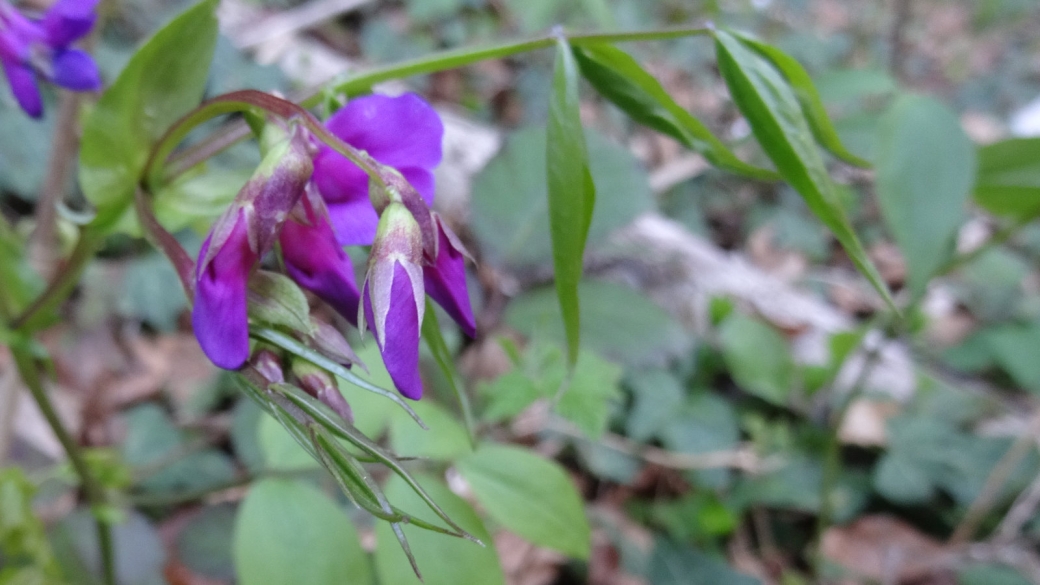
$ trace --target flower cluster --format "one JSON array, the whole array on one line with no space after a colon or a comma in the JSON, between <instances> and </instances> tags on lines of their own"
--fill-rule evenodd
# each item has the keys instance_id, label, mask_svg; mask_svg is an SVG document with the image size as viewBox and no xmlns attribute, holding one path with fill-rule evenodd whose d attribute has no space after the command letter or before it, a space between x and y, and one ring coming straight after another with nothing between
<instances>
[{"instance_id":1,"label":"flower cluster","mask_svg":"<svg viewBox=\"0 0 1040 585\"><path fill-rule=\"evenodd\" d=\"M302 127L291 123L288 129L269 122L262 138L263 162L230 207L214 225L203 246L197 262L193 322L197 338L208 357L221 368L240 368L250 356L247 309L248 280L263 256L278 244L287 274L303 288L310 291L363 331L371 330L396 387L405 396L416 400L422 396L418 347L427 293L458 322L466 335L475 335L475 323L466 286L464 249L457 237L430 208L434 192L433 170L440 161L443 126L435 111L418 96L410 94L397 97L373 95L352 100L327 121L326 127L341 140L366 153L379 165L382 186L370 187L370 175L327 145L314 143ZM344 245L372 245L365 281L359 293L350 259L342 250Z\"/></svg>"},{"instance_id":2,"label":"flower cluster","mask_svg":"<svg viewBox=\"0 0 1040 585\"><path fill-rule=\"evenodd\" d=\"M70 48L71 44L88 33L93 26L96 18L94 10L98 0L59 0L38 20L29 19L4 0L0 0L0 60L14 96L24 111L32 117L40 117L44 111L38 84L39 78L74 91L92 91L100 89L101 83L99 72L91 56L81 50Z\"/></svg>"}]
</instances>

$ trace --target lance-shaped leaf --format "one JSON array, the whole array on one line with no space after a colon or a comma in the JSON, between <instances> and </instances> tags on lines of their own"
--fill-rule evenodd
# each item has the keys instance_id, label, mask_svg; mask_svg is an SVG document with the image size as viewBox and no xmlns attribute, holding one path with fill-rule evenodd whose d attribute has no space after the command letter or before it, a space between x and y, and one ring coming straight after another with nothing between
<instances>
[{"instance_id":1,"label":"lance-shaped leaf","mask_svg":"<svg viewBox=\"0 0 1040 585\"><path fill-rule=\"evenodd\" d=\"M967 218L967 205L974 179L975 162L973 145L961 127L957 116L940 102L923 96L904 96L897 101L882 118L878 127L877 194L883 216L902 253L907 265L909 290L916 296L923 294L928 281L953 254L957 231Z\"/></svg>"},{"instance_id":2,"label":"lance-shaped leaf","mask_svg":"<svg viewBox=\"0 0 1040 585\"><path fill-rule=\"evenodd\" d=\"M886 302L894 309L894 304L886 285L867 255L845 214L812 134L809 124L791 87L774 66L729 33L718 30L715 35L719 68L736 104L749 123L756 138L773 162L780 173L802 196L810 209L834 234L858 269L870 282Z\"/></svg>"},{"instance_id":3,"label":"lance-shaped leaf","mask_svg":"<svg viewBox=\"0 0 1040 585\"><path fill-rule=\"evenodd\" d=\"M1027 221L1040 215L1040 138L1015 138L988 145L978 150L977 176L974 191L974 201L989 212L1021 221Z\"/></svg>"},{"instance_id":4,"label":"lance-shaped leaf","mask_svg":"<svg viewBox=\"0 0 1040 585\"><path fill-rule=\"evenodd\" d=\"M114 83L106 90L84 123L80 152L79 181L87 200L98 209L93 226L102 231L113 229L131 207L135 189L153 143L180 117L198 104L202 97L217 38L216 0L204 0L184 12L159 31L135 53Z\"/></svg>"},{"instance_id":5,"label":"lance-shaped leaf","mask_svg":"<svg viewBox=\"0 0 1040 585\"><path fill-rule=\"evenodd\" d=\"M821 98L809 74L798 61L778 48L743 34L735 33L738 38L773 64L784 76L793 90L817 141L835 156L851 164L862 167L869 167L870 163L848 151L842 142L827 113Z\"/></svg>"},{"instance_id":6,"label":"lance-shaped leaf","mask_svg":"<svg viewBox=\"0 0 1040 585\"><path fill-rule=\"evenodd\" d=\"M463 417L469 437L471 446L475 449L476 445L475 423L469 398L464 388L459 382L454 363L453 357L443 337L436 315L436 310L429 298L427 298L424 319L422 325L422 336L425 340L434 358L457 398Z\"/></svg>"},{"instance_id":7,"label":"lance-shaped leaf","mask_svg":"<svg viewBox=\"0 0 1040 585\"><path fill-rule=\"evenodd\" d=\"M775 172L750 165L741 160L701 122L673 99L657 80L640 66L638 62L625 52L609 44L574 46L574 55L586 80L603 96L620 108L635 121L656 130L677 140L685 146L702 154L706 159L717 167L758 179L775 179L780 178Z\"/></svg>"},{"instance_id":8,"label":"lance-shaped leaf","mask_svg":"<svg viewBox=\"0 0 1040 585\"><path fill-rule=\"evenodd\" d=\"M580 343L580 324L578 286L583 270L583 255L595 203L595 189L589 169L585 138L579 112L579 73L572 53L566 41L561 37L557 43L556 59L547 130L547 179L550 227L555 275L555 283L566 334L569 364L576 364Z\"/></svg>"}]
</instances>

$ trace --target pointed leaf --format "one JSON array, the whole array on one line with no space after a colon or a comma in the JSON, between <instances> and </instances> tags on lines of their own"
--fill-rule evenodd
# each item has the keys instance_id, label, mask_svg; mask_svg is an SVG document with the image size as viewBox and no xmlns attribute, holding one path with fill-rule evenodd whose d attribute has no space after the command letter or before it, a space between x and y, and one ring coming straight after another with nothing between
<instances>
[{"instance_id":1,"label":"pointed leaf","mask_svg":"<svg viewBox=\"0 0 1040 585\"><path fill-rule=\"evenodd\" d=\"M99 212L93 224L98 230L111 230L132 205L134 190L153 144L173 122L200 103L217 39L216 0L204 0L184 12L159 31L137 51L115 81L104 93L84 123L80 153L79 180L86 198Z\"/></svg>"},{"instance_id":2,"label":"pointed leaf","mask_svg":"<svg viewBox=\"0 0 1040 585\"><path fill-rule=\"evenodd\" d=\"M894 308L891 296L882 278L870 260L845 215L820 153L812 139L812 132L794 92L783 77L770 63L726 31L718 31L715 35L719 68L735 102L749 123L758 141L774 163L780 173L802 196L810 209L834 234L858 269L870 282L886 302Z\"/></svg>"},{"instance_id":3,"label":"pointed leaf","mask_svg":"<svg viewBox=\"0 0 1040 585\"><path fill-rule=\"evenodd\" d=\"M737 34L738 38L773 64L784 76L794 91L799 103L817 141L832 154L850 164L862 167L869 167L870 163L848 151L842 143L838 134L828 115L818 91L809 74L798 61L778 48L743 34Z\"/></svg>"},{"instance_id":4,"label":"pointed leaf","mask_svg":"<svg viewBox=\"0 0 1040 585\"><path fill-rule=\"evenodd\" d=\"M878 128L877 163L877 193L883 216L905 259L908 271L908 285L914 296L923 294L928 281L953 253L957 231L966 220L968 199L974 180L975 159L973 145L962 129L956 115L942 104L933 99L920 96L906 96L899 99L883 117Z\"/></svg>"},{"instance_id":5,"label":"pointed leaf","mask_svg":"<svg viewBox=\"0 0 1040 585\"><path fill-rule=\"evenodd\" d=\"M595 190L589 169L585 138L579 111L578 72L574 58L565 40L561 38L558 42L547 133L547 178L550 226L555 274L555 283L565 329L569 362L573 365L577 361L580 342L580 324L578 286L583 270L583 256L595 202Z\"/></svg>"},{"instance_id":6,"label":"pointed leaf","mask_svg":"<svg viewBox=\"0 0 1040 585\"><path fill-rule=\"evenodd\" d=\"M536 544L555 549L577 558L587 559L590 551L591 537L589 524L584 512L582 499L570 478L561 466L528 450L507 446L486 444L476 452L458 461L457 466L482 506L492 518L520 536Z\"/></svg>"},{"instance_id":7,"label":"pointed leaf","mask_svg":"<svg viewBox=\"0 0 1040 585\"><path fill-rule=\"evenodd\" d=\"M638 62L625 52L609 44L597 44L572 48L583 75L598 92L621 109L635 121L676 139L685 146L700 153L715 166L737 173L760 179L779 179L775 172L753 166L741 160L701 122L681 106L677 104L657 80L640 66Z\"/></svg>"}]
</instances>

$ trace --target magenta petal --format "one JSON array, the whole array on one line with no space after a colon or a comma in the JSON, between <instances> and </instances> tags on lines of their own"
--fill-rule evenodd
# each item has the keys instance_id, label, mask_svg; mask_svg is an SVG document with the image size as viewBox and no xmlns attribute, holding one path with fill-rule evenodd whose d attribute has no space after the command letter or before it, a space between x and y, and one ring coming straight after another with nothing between
<instances>
[{"instance_id":1,"label":"magenta petal","mask_svg":"<svg viewBox=\"0 0 1040 585\"><path fill-rule=\"evenodd\" d=\"M237 369L249 358L247 303L247 286L250 273L259 258L250 250L245 223L240 214L230 235L206 266L197 268L196 291L192 319L195 334L203 351L216 366L226 369ZM205 258L210 242L208 237L198 258Z\"/></svg>"},{"instance_id":2,"label":"magenta petal","mask_svg":"<svg viewBox=\"0 0 1040 585\"><path fill-rule=\"evenodd\" d=\"M419 401L423 392L422 382L419 370L419 344L420 326L412 286L407 272L401 264L396 264L391 288L390 303L383 334L384 342L379 348L388 372L396 387L404 397ZM366 322L372 327L376 324L372 308L367 281L364 292L364 306ZM376 334L377 346L380 335Z\"/></svg>"},{"instance_id":3,"label":"magenta petal","mask_svg":"<svg viewBox=\"0 0 1040 585\"><path fill-rule=\"evenodd\" d=\"M438 225L439 249L438 256L434 265L424 267L423 274L426 293L445 310L459 325L465 334L470 337L476 337L475 320L469 297L465 269L465 258L461 252L455 248L442 229Z\"/></svg>"},{"instance_id":4,"label":"magenta petal","mask_svg":"<svg viewBox=\"0 0 1040 585\"><path fill-rule=\"evenodd\" d=\"M90 55L80 50L70 49L56 53L53 60L53 82L58 85L74 91L94 91L101 88L101 81L98 69Z\"/></svg>"},{"instance_id":5,"label":"magenta petal","mask_svg":"<svg viewBox=\"0 0 1040 585\"><path fill-rule=\"evenodd\" d=\"M365 151L382 163L400 169L407 167L431 169L437 166L441 159L441 143L443 135L443 125L435 110L421 98L413 93L399 96L370 95L357 98L350 101L326 122L328 129L347 143Z\"/></svg>"},{"instance_id":6,"label":"magenta petal","mask_svg":"<svg viewBox=\"0 0 1040 585\"><path fill-rule=\"evenodd\" d=\"M31 68L9 60L4 59L3 66L13 94L22 109L31 117L38 118L42 115L43 110L42 99L36 81L36 75Z\"/></svg>"},{"instance_id":7,"label":"magenta petal","mask_svg":"<svg viewBox=\"0 0 1040 585\"><path fill-rule=\"evenodd\" d=\"M357 324L359 296L350 259L340 247L326 217L315 213L305 197L302 201L312 225L304 225L291 219L284 223L280 238L281 247L288 275L300 285L314 293L352 323Z\"/></svg>"},{"instance_id":8,"label":"magenta petal","mask_svg":"<svg viewBox=\"0 0 1040 585\"><path fill-rule=\"evenodd\" d=\"M53 47L64 47L88 33L93 26L96 19L95 10L98 0L58 0L49 9L41 22L47 34L48 43Z\"/></svg>"}]
</instances>

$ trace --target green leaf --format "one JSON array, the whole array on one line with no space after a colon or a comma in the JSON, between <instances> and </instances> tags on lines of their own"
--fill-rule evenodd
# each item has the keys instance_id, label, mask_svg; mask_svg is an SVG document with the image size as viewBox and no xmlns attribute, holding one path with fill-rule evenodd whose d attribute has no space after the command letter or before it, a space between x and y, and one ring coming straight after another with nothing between
<instances>
[{"instance_id":1,"label":"green leaf","mask_svg":"<svg viewBox=\"0 0 1040 585\"><path fill-rule=\"evenodd\" d=\"M837 157L853 165L864 167L871 166L868 162L848 151L842 143L840 138L828 115L821 98L809 74L798 61L778 48L743 34L736 34L738 38L773 64L787 80L793 90L816 139L821 145Z\"/></svg>"},{"instance_id":2,"label":"green leaf","mask_svg":"<svg viewBox=\"0 0 1040 585\"><path fill-rule=\"evenodd\" d=\"M556 463L541 457L528 450L507 446L487 444L471 455L458 461L458 468L482 506L494 520L520 536L536 544L557 550L576 558L587 559L591 545L590 527L584 513L582 499L565 470Z\"/></svg>"},{"instance_id":3,"label":"green leaf","mask_svg":"<svg viewBox=\"0 0 1040 585\"><path fill-rule=\"evenodd\" d=\"M415 410L427 425L429 429L422 429L407 415L399 411L394 412L391 419L390 432L391 444L395 453L403 457L424 457L436 460L450 460L471 451L472 447L466 430L451 413L429 400L425 400L414 404Z\"/></svg>"},{"instance_id":4,"label":"green leaf","mask_svg":"<svg viewBox=\"0 0 1040 585\"><path fill-rule=\"evenodd\" d=\"M387 428L391 419L398 408L394 403L379 395L348 383L344 379L339 379L338 386L342 394L355 413L355 424L362 433L376 441ZM387 371L376 343L372 341L357 349L356 353L368 369L368 378L374 385L384 388L393 388L393 382Z\"/></svg>"},{"instance_id":5,"label":"green leaf","mask_svg":"<svg viewBox=\"0 0 1040 585\"><path fill-rule=\"evenodd\" d=\"M558 41L547 132L546 162L550 228L553 253L555 284L566 335L568 361L572 366L577 362L580 344L580 321L578 287L583 271L583 256L595 205L595 188L589 168L584 132L580 115L579 76L574 57L562 36Z\"/></svg>"},{"instance_id":6,"label":"green leaf","mask_svg":"<svg viewBox=\"0 0 1040 585\"><path fill-rule=\"evenodd\" d=\"M620 394L619 382L622 372L621 367L603 359L593 352L582 350L568 384L563 390L555 409L557 413L574 424L590 439L597 439L605 432L611 412L617 404Z\"/></svg>"},{"instance_id":7,"label":"green leaf","mask_svg":"<svg viewBox=\"0 0 1040 585\"><path fill-rule=\"evenodd\" d=\"M928 281L952 255L957 231L966 219L966 206L973 184L975 163L973 146L961 127L957 116L937 100L921 96L904 96L898 100L882 118L878 130L876 165L877 193L883 216L903 254L908 270L908 286L915 297L923 294Z\"/></svg>"},{"instance_id":8,"label":"green leaf","mask_svg":"<svg viewBox=\"0 0 1040 585\"><path fill-rule=\"evenodd\" d=\"M223 503L203 508L199 514L192 517L175 539L176 557L195 573L218 580L231 581L235 578L232 546L235 522L237 517L237 504Z\"/></svg>"},{"instance_id":9,"label":"green leaf","mask_svg":"<svg viewBox=\"0 0 1040 585\"><path fill-rule=\"evenodd\" d=\"M740 436L735 412L729 402L707 391L701 391L693 394L676 410L675 414L659 429L658 436L667 448L680 453L699 454L734 449ZM699 482L711 487L721 487L728 482L729 474L726 469L708 469L695 471L690 474Z\"/></svg>"},{"instance_id":10,"label":"green leaf","mask_svg":"<svg viewBox=\"0 0 1040 585\"><path fill-rule=\"evenodd\" d=\"M468 504L449 490L444 484L428 476L417 475L416 479L436 502L467 531L489 545L484 547L467 540L428 531L412 525L404 525L403 529L423 577L422 581L415 575L389 524L380 522L376 526L377 547L375 553L375 564L380 583L398 585L504 585L505 579L491 538L480 519ZM385 496L397 506L427 521L434 522L425 504L400 477L394 476L385 485Z\"/></svg>"},{"instance_id":11,"label":"green leaf","mask_svg":"<svg viewBox=\"0 0 1040 585\"><path fill-rule=\"evenodd\" d=\"M735 313L724 321L719 330L719 339L723 358L731 375L742 389L763 399L778 405L786 405L793 386L795 368L788 344L777 330L761 321L739 313Z\"/></svg>"},{"instance_id":12,"label":"green leaf","mask_svg":"<svg viewBox=\"0 0 1040 585\"><path fill-rule=\"evenodd\" d=\"M201 174L187 173L176 178L173 182L162 186L154 196L153 211L160 222L171 234L185 228L191 227L204 233L212 223L214 218L220 215L229 205L251 176L251 170L243 169L210 169Z\"/></svg>"},{"instance_id":13,"label":"green leaf","mask_svg":"<svg viewBox=\"0 0 1040 585\"><path fill-rule=\"evenodd\" d=\"M634 374L628 384L632 390L634 398L634 404L628 416L626 431L629 437L637 441L647 441L654 437L666 422L673 417L684 400L685 392L681 382L669 371L662 369L654 369Z\"/></svg>"},{"instance_id":14,"label":"green leaf","mask_svg":"<svg viewBox=\"0 0 1040 585\"><path fill-rule=\"evenodd\" d=\"M649 563L647 580L655 585L761 585L759 580L733 571L724 560L709 556L701 552L661 538L657 538Z\"/></svg>"},{"instance_id":15,"label":"green leaf","mask_svg":"<svg viewBox=\"0 0 1040 585\"><path fill-rule=\"evenodd\" d=\"M472 227L490 261L516 266L548 262L552 255L546 168L546 133L542 128L528 127L511 134L500 153L478 174L474 181L472 211ZM646 172L628 149L591 130L586 132L590 171L596 188L596 210L588 233L587 246L601 242L613 231L629 223L640 214L654 209L655 203Z\"/></svg>"},{"instance_id":16,"label":"green leaf","mask_svg":"<svg viewBox=\"0 0 1040 585\"><path fill-rule=\"evenodd\" d=\"M581 301L581 332L585 347L611 360L628 365L648 365L661 364L669 358L682 355L691 348L692 339L674 318L643 295L627 287L611 283L595 281L583 281L578 288ZM534 339L564 343L565 337L558 306L550 288L542 288L524 294L512 301L507 308L505 319L510 326Z\"/></svg>"},{"instance_id":17,"label":"green leaf","mask_svg":"<svg viewBox=\"0 0 1040 585\"><path fill-rule=\"evenodd\" d=\"M472 447L476 448L476 426L473 416L468 394L460 382L455 368L454 359L443 336L436 315L436 309L430 298L427 298L421 334L445 378L448 382L458 402Z\"/></svg>"},{"instance_id":18,"label":"green leaf","mask_svg":"<svg viewBox=\"0 0 1040 585\"><path fill-rule=\"evenodd\" d=\"M880 495L895 503L905 505L918 505L927 503L934 495L935 490L932 478L911 458L895 453L889 453L882 458L874 472L874 487Z\"/></svg>"},{"instance_id":19,"label":"green leaf","mask_svg":"<svg viewBox=\"0 0 1040 585\"><path fill-rule=\"evenodd\" d=\"M243 585L302 583L317 585L350 583L360 585L372 584L373 580L369 559L361 547L356 530L342 509L334 504L327 496L309 485L297 481L282 479L264 479L252 485L240 509L234 537L234 556L239 582Z\"/></svg>"},{"instance_id":20,"label":"green leaf","mask_svg":"<svg viewBox=\"0 0 1040 585\"><path fill-rule=\"evenodd\" d=\"M261 415L257 427L258 441L263 457L266 469L279 471L321 469L320 463L310 455L275 418L266 414Z\"/></svg>"},{"instance_id":21,"label":"green leaf","mask_svg":"<svg viewBox=\"0 0 1040 585\"><path fill-rule=\"evenodd\" d=\"M202 97L217 38L216 0L205 0L184 12L157 33L138 50L116 80L104 93L84 123L80 153L79 181L85 197L99 212L93 224L99 231L111 230L131 206L135 188L153 144L173 122L198 104Z\"/></svg>"},{"instance_id":22,"label":"green leaf","mask_svg":"<svg viewBox=\"0 0 1040 585\"><path fill-rule=\"evenodd\" d=\"M870 282L886 302L894 308L891 296L881 276L871 262L847 218L819 151L812 138L812 130L793 90L773 65L747 47L734 36L724 31L717 31L714 35L719 68L737 106L747 120L755 136L782 176L802 195L811 211L832 231L858 269Z\"/></svg>"},{"instance_id":23,"label":"green leaf","mask_svg":"<svg viewBox=\"0 0 1040 585\"><path fill-rule=\"evenodd\" d=\"M115 556L116 584L155 584L164 583L163 572L167 554L164 545L156 529L146 517L132 508L126 512L125 519L112 527L112 547ZM86 508L80 508L65 516L50 532L51 542L65 578L74 577L72 583L90 585L103 584L98 556L99 546L94 514Z\"/></svg>"},{"instance_id":24,"label":"green leaf","mask_svg":"<svg viewBox=\"0 0 1040 585\"><path fill-rule=\"evenodd\" d=\"M597 44L572 48L583 75L598 92L630 116L634 121L654 129L677 140L685 146L702 154L715 166L737 173L760 179L775 179L779 176L773 171L756 167L741 160L701 122L681 106L677 104L656 79L642 68L636 60L623 51L609 44Z\"/></svg>"},{"instance_id":25,"label":"green leaf","mask_svg":"<svg viewBox=\"0 0 1040 585\"><path fill-rule=\"evenodd\" d=\"M974 192L974 201L989 212L1023 221L1027 221L1040 215L1040 138L1018 138L999 142L979 148L977 174Z\"/></svg>"},{"instance_id":26,"label":"green leaf","mask_svg":"<svg viewBox=\"0 0 1040 585\"><path fill-rule=\"evenodd\" d=\"M1027 325L1008 325L990 328L980 333L984 341L988 345L995 360L1021 388L1040 394L1040 362L1037 358L1037 349L1040 345L1040 325L1035 324Z\"/></svg>"}]
</instances>

